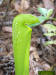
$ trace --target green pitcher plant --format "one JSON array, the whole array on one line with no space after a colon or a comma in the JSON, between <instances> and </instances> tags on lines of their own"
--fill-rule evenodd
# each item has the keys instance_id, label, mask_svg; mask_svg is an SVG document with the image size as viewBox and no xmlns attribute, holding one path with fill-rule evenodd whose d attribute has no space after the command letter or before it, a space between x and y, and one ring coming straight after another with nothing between
<instances>
[{"instance_id":1,"label":"green pitcher plant","mask_svg":"<svg viewBox=\"0 0 56 75\"><path fill-rule=\"evenodd\" d=\"M14 54L15 68L15 75L29 75L29 51L30 47L31 35L32 29L29 27L31 24L40 23L39 19L37 17L30 14L21 14L19 15L18 15L14 18L13 23L12 29L13 33L12 31L13 39L13 46ZM27 27L27 25L28 25L28 26Z\"/></svg>"}]
</instances>

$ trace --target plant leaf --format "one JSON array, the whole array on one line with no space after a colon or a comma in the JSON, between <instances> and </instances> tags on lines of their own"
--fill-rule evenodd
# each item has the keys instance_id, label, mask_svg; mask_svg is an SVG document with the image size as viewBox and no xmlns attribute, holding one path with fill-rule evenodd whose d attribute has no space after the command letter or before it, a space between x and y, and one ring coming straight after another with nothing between
<instances>
[{"instance_id":1,"label":"plant leaf","mask_svg":"<svg viewBox=\"0 0 56 75\"><path fill-rule=\"evenodd\" d=\"M49 9L47 13L47 17L50 17L52 15L53 11L53 9Z\"/></svg>"},{"instance_id":2,"label":"plant leaf","mask_svg":"<svg viewBox=\"0 0 56 75\"><path fill-rule=\"evenodd\" d=\"M56 30L56 26L55 26L51 24L44 24L44 28L49 32L53 31L54 33Z\"/></svg>"},{"instance_id":3,"label":"plant leaf","mask_svg":"<svg viewBox=\"0 0 56 75\"><path fill-rule=\"evenodd\" d=\"M44 16L40 16L38 17L40 22L41 23L49 18L46 17Z\"/></svg>"},{"instance_id":4,"label":"plant leaf","mask_svg":"<svg viewBox=\"0 0 56 75\"><path fill-rule=\"evenodd\" d=\"M43 8L38 8L38 13L39 11L42 15L46 16L48 11L47 9Z\"/></svg>"},{"instance_id":5,"label":"plant leaf","mask_svg":"<svg viewBox=\"0 0 56 75\"><path fill-rule=\"evenodd\" d=\"M56 33L44 33L45 36L51 36L49 37L54 36L56 35Z\"/></svg>"},{"instance_id":6,"label":"plant leaf","mask_svg":"<svg viewBox=\"0 0 56 75\"><path fill-rule=\"evenodd\" d=\"M46 45L56 44L56 40L52 40L54 41L48 41L43 44Z\"/></svg>"}]
</instances>

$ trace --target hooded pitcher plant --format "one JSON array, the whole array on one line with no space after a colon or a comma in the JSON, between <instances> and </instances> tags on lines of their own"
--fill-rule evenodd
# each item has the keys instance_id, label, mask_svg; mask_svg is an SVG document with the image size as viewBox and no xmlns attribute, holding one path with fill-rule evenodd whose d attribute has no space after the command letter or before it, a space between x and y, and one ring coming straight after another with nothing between
<instances>
[{"instance_id":1,"label":"hooded pitcher plant","mask_svg":"<svg viewBox=\"0 0 56 75\"><path fill-rule=\"evenodd\" d=\"M13 44L14 54L15 68L15 75L29 75L29 51L30 47L31 35L32 29L26 25L36 24L34 23L39 23L39 21L37 17L30 14L21 14L17 16L16 16L13 21L13 28L12 26L13 34L12 32L13 38Z\"/></svg>"}]
</instances>

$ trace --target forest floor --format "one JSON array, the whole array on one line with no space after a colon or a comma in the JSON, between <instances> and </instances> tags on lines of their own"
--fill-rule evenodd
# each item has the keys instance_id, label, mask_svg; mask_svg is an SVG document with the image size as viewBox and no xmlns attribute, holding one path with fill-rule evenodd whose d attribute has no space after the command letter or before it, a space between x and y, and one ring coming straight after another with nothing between
<instances>
[{"instance_id":1,"label":"forest floor","mask_svg":"<svg viewBox=\"0 0 56 75\"><path fill-rule=\"evenodd\" d=\"M44 7L49 9L52 8L55 10L56 6L55 7L56 2L53 2L56 0L52 0L52 2L50 2L50 0L45 0L47 1L45 4L45 2L44 0L36 0L37 2L34 1L34 0L32 1L30 0L30 2L28 0L25 4L25 6L27 7L23 7L24 3L23 5L20 0L18 1L16 0L15 3L13 1L9 3L8 0L6 3L6 1L1 4L0 7L0 75L15 75L14 60L13 52L12 43L12 23L13 19L17 14L24 13L29 13L37 16L40 15L37 10L38 7ZM52 45L44 46L43 43L44 43L46 39L47 38L43 36L42 30L42 26L40 26L32 28L32 35L31 44L30 51L30 55L29 60L30 58L30 64L29 64L30 66L29 75L38 75L38 71L42 71L44 70L46 71L50 69L52 65L53 66L55 63L56 65L56 45ZM50 5L49 6L46 4L48 2L49 1ZM56 70L56 66L55 65L53 70ZM56 23L54 20L53 23L54 24L56 25ZM52 23L52 21L47 21L50 23ZM20 3L22 4L20 7ZM56 14L54 14L55 15L56 17ZM28 4L30 3L30 5ZM24 10L22 9L24 8Z\"/></svg>"}]
</instances>

